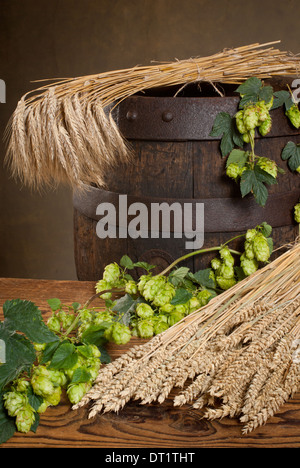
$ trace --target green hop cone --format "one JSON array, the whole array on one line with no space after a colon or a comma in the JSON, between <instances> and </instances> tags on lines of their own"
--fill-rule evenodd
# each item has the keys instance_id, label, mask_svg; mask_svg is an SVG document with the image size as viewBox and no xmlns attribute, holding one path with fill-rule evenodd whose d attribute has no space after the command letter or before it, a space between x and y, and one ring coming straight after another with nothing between
<instances>
[{"instance_id":1,"label":"green hop cone","mask_svg":"<svg viewBox=\"0 0 300 468\"><path fill-rule=\"evenodd\" d=\"M245 143L250 143L252 139L253 141L255 137L255 130L253 129L254 130L249 130L247 133L243 134L242 138Z\"/></svg>"},{"instance_id":2,"label":"green hop cone","mask_svg":"<svg viewBox=\"0 0 300 468\"><path fill-rule=\"evenodd\" d=\"M112 263L108 265L104 268L103 277L103 279L108 283L112 285L116 285L118 283L120 276L120 269L117 263Z\"/></svg>"},{"instance_id":3,"label":"green hop cone","mask_svg":"<svg viewBox=\"0 0 300 468\"><path fill-rule=\"evenodd\" d=\"M139 279L137 286L138 287L138 291L142 294L144 289L145 284L151 279L152 275L150 274L148 275L142 275Z\"/></svg>"},{"instance_id":4,"label":"green hop cone","mask_svg":"<svg viewBox=\"0 0 300 468\"><path fill-rule=\"evenodd\" d=\"M65 386L67 382L67 378L63 371L56 370L52 369L50 370L49 368L49 377L55 388L56 387L60 387L60 386L64 387Z\"/></svg>"},{"instance_id":5,"label":"green hop cone","mask_svg":"<svg viewBox=\"0 0 300 468\"><path fill-rule=\"evenodd\" d=\"M236 282L235 278L225 278L221 276L217 276L216 279L217 284L221 289L226 290L230 288L236 284Z\"/></svg>"},{"instance_id":6,"label":"green hop cone","mask_svg":"<svg viewBox=\"0 0 300 468\"><path fill-rule=\"evenodd\" d=\"M226 279L230 279L234 277L234 267L231 265L227 265L224 263L223 263L218 273L219 275Z\"/></svg>"},{"instance_id":7,"label":"green hop cone","mask_svg":"<svg viewBox=\"0 0 300 468\"><path fill-rule=\"evenodd\" d=\"M207 290L205 289L203 290L197 294L197 300L199 301L199 305L200 307L204 306L208 303L212 296L210 292Z\"/></svg>"},{"instance_id":8,"label":"green hop cone","mask_svg":"<svg viewBox=\"0 0 300 468\"><path fill-rule=\"evenodd\" d=\"M96 283L96 293L101 293L101 291L104 291L112 289L112 284L111 284L104 279L100 280ZM110 299L112 295L112 293L110 292L105 292L107 293L103 293L100 297L103 299Z\"/></svg>"},{"instance_id":9,"label":"green hop cone","mask_svg":"<svg viewBox=\"0 0 300 468\"><path fill-rule=\"evenodd\" d=\"M37 413L41 414L45 412L50 405L47 401L48 400L43 400L43 401L39 407L37 411Z\"/></svg>"},{"instance_id":10,"label":"green hop cone","mask_svg":"<svg viewBox=\"0 0 300 468\"><path fill-rule=\"evenodd\" d=\"M106 311L100 311L95 314L93 318L92 324L95 325L99 325L103 322L112 322L114 317L112 313L108 310Z\"/></svg>"},{"instance_id":11,"label":"green hop cone","mask_svg":"<svg viewBox=\"0 0 300 468\"><path fill-rule=\"evenodd\" d=\"M51 395L54 391L54 387L55 388L53 384L49 378L42 375L36 375L38 376L33 376L31 379L31 383L33 390L35 394L43 397L46 398Z\"/></svg>"},{"instance_id":12,"label":"green hop cone","mask_svg":"<svg viewBox=\"0 0 300 468\"><path fill-rule=\"evenodd\" d=\"M277 177L278 169L277 171L277 166L276 162L268 158L264 157L259 157L257 163L258 166L269 174L275 178Z\"/></svg>"},{"instance_id":13,"label":"green hop cone","mask_svg":"<svg viewBox=\"0 0 300 468\"><path fill-rule=\"evenodd\" d=\"M66 314L65 318L62 324L62 327L66 330L72 325L76 317L75 316L73 313L69 313L71 314Z\"/></svg>"},{"instance_id":14,"label":"green hop cone","mask_svg":"<svg viewBox=\"0 0 300 468\"><path fill-rule=\"evenodd\" d=\"M154 333L154 323L152 319L151 318L149 319L142 319L138 320L137 324L137 328L138 336L141 338L148 339L152 337Z\"/></svg>"},{"instance_id":15,"label":"green hop cone","mask_svg":"<svg viewBox=\"0 0 300 468\"><path fill-rule=\"evenodd\" d=\"M165 277L161 276L157 276L150 279L145 283L142 294L144 298L148 301L152 302L159 291L161 289L165 286Z\"/></svg>"},{"instance_id":16,"label":"green hop cone","mask_svg":"<svg viewBox=\"0 0 300 468\"><path fill-rule=\"evenodd\" d=\"M153 327L153 331L154 335L157 335L163 332L169 328L169 326L166 320L158 316L157 316L155 321L154 322Z\"/></svg>"},{"instance_id":17,"label":"green hop cone","mask_svg":"<svg viewBox=\"0 0 300 468\"><path fill-rule=\"evenodd\" d=\"M91 387L91 383L87 382L76 384L71 384L68 386L67 393L69 400L72 404L77 404L83 397Z\"/></svg>"},{"instance_id":18,"label":"green hop cone","mask_svg":"<svg viewBox=\"0 0 300 468\"><path fill-rule=\"evenodd\" d=\"M136 312L139 317L143 319L151 317L154 315L154 311L150 305L143 303L139 303L136 308Z\"/></svg>"},{"instance_id":19,"label":"green hop cone","mask_svg":"<svg viewBox=\"0 0 300 468\"><path fill-rule=\"evenodd\" d=\"M38 353L42 353L40 352L44 351L45 347L46 347L46 343L43 344L39 343L34 343L33 346L34 344L34 348Z\"/></svg>"},{"instance_id":20,"label":"green hop cone","mask_svg":"<svg viewBox=\"0 0 300 468\"><path fill-rule=\"evenodd\" d=\"M184 304L179 304L175 305L173 311L171 312L178 312L184 315L187 315L189 307L188 308L188 303Z\"/></svg>"},{"instance_id":21,"label":"green hop cone","mask_svg":"<svg viewBox=\"0 0 300 468\"><path fill-rule=\"evenodd\" d=\"M188 314L192 313L193 312L201 307L201 304L198 298L194 296L188 301Z\"/></svg>"},{"instance_id":22,"label":"green hop cone","mask_svg":"<svg viewBox=\"0 0 300 468\"><path fill-rule=\"evenodd\" d=\"M211 260L211 264L212 268L216 271L220 269L222 263L220 259L217 257L216 257Z\"/></svg>"},{"instance_id":23,"label":"green hop cone","mask_svg":"<svg viewBox=\"0 0 300 468\"><path fill-rule=\"evenodd\" d=\"M271 116L268 118L259 125L258 129L259 131L262 136L266 136L271 130L272 126L272 121Z\"/></svg>"},{"instance_id":24,"label":"green hop cone","mask_svg":"<svg viewBox=\"0 0 300 468\"><path fill-rule=\"evenodd\" d=\"M79 315L80 322L86 322L88 323L92 321L93 320L93 316L90 310L84 309L82 310L80 310Z\"/></svg>"},{"instance_id":25,"label":"green hop cone","mask_svg":"<svg viewBox=\"0 0 300 468\"><path fill-rule=\"evenodd\" d=\"M46 398L46 402L47 402L49 406L56 406L60 403L62 391L61 387L56 387L51 395L50 395Z\"/></svg>"},{"instance_id":26,"label":"green hop cone","mask_svg":"<svg viewBox=\"0 0 300 468\"><path fill-rule=\"evenodd\" d=\"M229 266L233 266L234 264L234 258L231 253L228 247L229 246L226 246L222 248L219 253L222 260L225 264L225 265Z\"/></svg>"},{"instance_id":27,"label":"green hop cone","mask_svg":"<svg viewBox=\"0 0 300 468\"><path fill-rule=\"evenodd\" d=\"M177 323L184 318L185 314L182 312L178 310L175 310L169 315L168 319L168 323L170 327Z\"/></svg>"},{"instance_id":28,"label":"green hop cone","mask_svg":"<svg viewBox=\"0 0 300 468\"><path fill-rule=\"evenodd\" d=\"M294 127L298 129L300 126L300 112L297 104L293 104L286 112L286 116L287 116Z\"/></svg>"},{"instance_id":29,"label":"green hop cone","mask_svg":"<svg viewBox=\"0 0 300 468\"><path fill-rule=\"evenodd\" d=\"M101 353L98 347L94 344L90 344L89 346L91 350L93 357L98 358L102 357L101 356Z\"/></svg>"},{"instance_id":30,"label":"green hop cone","mask_svg":"<svg viewBox=\"0 0 300 468\"><path fill-rule=\"evenodd\" d=\"M158 307L161 307L168 303L172 300L175 295L176 292L175 288L171 283L167 283L160 289L159 289L157 293L153 299L153 304Z\"/></svg>"},{"instance_id":31,"label":"green hop cone","mask_svg":"<svg viewBox=\"0 0 300 468\"><path fill-rule=\"evenodd\" d=\"M237 112L235 116L236 121L236 125L238 130L241 134L245 134L247 131L247 129L244 123L244 112L245 111L241 110Z\"/></svg>"},{"instance_id":32,"label":"green hop cone","mask_svg":"<svg viewBox=\"0 0 300 468\"><path fill-rule=\"evenodd\" d=\"M300 203L299 203L295 205L294 210L294 218L297 223L300 223Z\"/></svg>"},{"instance_id":33,"label":"green hop cone","mask_svg":"<svg viewBox=\"0 0 300 468\"><path fill-rule=\"evenodd\" d=\"M269 110L271 110L272 107L274 102L274 97L273 94L269 102L265 103L266 108Z\"/></svg>"},{"instance_id":34,"label":"green hop cone","mask_svg":"<svg viewBox=\"0 0 300 468\"><path fill-rule=\"evenodd\" d=\"M160 313L164 314L168 314L171 313L174 309L174 305L173 305L169 303L167 304L166 304L159 308Z\"/></svg>"},{"instance_id":35,"label":"green hop cone","mask_svg":"<svg viewBox=\"0 0 300 468\"><path fill-rule=\"evenodd\" d=\"M258 127L259 121L259 113L257 109L256 105L250 105L244 109L244 124L248 132L249 131L254 130L257 125Z\"/></svg>"},{"instance_id":36,"label":"green hop cone","mask_svg":"<svg viewBox=\"0 0 300 468\"><path fill-rule=\"evenodd\" d=\"M253 249L255 257L258 261L265 262L269 259L270 255L270 250L268 242L264 235L261 233L259 233L254 237L253 242Z\"/></svg>"},{"instance_id":37,"label":"green hop cone","mask_svg":"<svg viewBox=\"0 0 300 468\"><path fill-rule=\"evenodd\" d=\"M55 333L56 333L60 332L61 328L61 324L59 318L55 316L53 316L48 319L47 324L48 328Z\"/></svg>"},{"instance_id":38,"label":"green hop cone","mask_svg":"<svg viewBox=\"0 0 300 468\"><path fill-rule=\"evenodd\" d=\"M27 399L26 395L19 392L13 391L12 391L5 393L3 396L4 406L10 416L12 417L16 416L17 411L24 407L28 402Z\"/></svg>"},{"instance_id":39,"label":"green hop cone","mask_svg":"<svg viewBox=\"0 0 300 468\"><path fill-rule=\"evenodd\" d=\"M257 262L256 258L250 259L246 257L245 253L243 253L240 258L240 265L242 268L245 275L245 276L249 276L255 272L258 268L258 260Z\"/></svg>"},{"instance_id":40,"label":"green hop cone","mask_svg":"<svg viewBox=\"0 0 300 468\"><path fill-rule=\"evenodd\" d=\"M131 280L129 281L127 281L125 285L125 292L128 294L132 295L136 295L138 291L137 285L135 281Z\"/></svg>"},{"instance_id":41,"label":"green hop cone","mask_svg":"<svg viewBox=\"0 0 300 468\"><path fill-rule=\"evenodd\" d=\"M26 406L21 409L17 412L16 417L15 423L18 431L24 433L25 433L29 432L35 420L35 413L32 407L28 404Z\"/></svg>"},{"instance_id":42,"label":"green hop cone","mask_svg":"<svg viewBox=\"0 0 300 468\"><path fill-rule=\"evenodd\" d=\"M270 116L269 111L264 101L260 101L256 103L256 109L258 114L259 122L260 123L264 122L269 119Z\"/></svg>"},{"instance_id":43,"label":"green hop cone","mask_svg":"<svg viewBox=\"0 0 300 468\"><path fill-rule=\"evenodd\" d=\"M247 241L252 241L256 235L257 234L257 230L255 229L248 229L246 232L246 233L245 237Z\"/></svg>"},{"instance_id":44,"label":"green hop cone","mask_svg":"<svg viewBox=\"0 0 300 468\"><path fill-rule=\"evenodd\" d=\"M21 378L17 380L16 384L16 388L17 392L27 392L30 386L30 382L28 381L24 378Z\"/></svg>"},{"instance_id":45,"label":"green hop cone","mask_svg":"<svg viewBox=\"0 0 300 468\"><path fill-rule=\"evenodd\" d=\"M240 176L240 167L239 165L235 163L232 163L228 165L226 169L226 175L231 178L235 180Z\"/></svg>"},{"instance_id":46,"label":"green hop cone","mask_svg":"<svg viewBox=\"0 0 300 468\"><path fill-rule=\"evenodd\" d=\"M115 322L112 326L110 332L110 339L118 345L123 345L129 342L131 338L131 333L129 327L124 324L117 322Z\"/></svg>"},{"instance_id":47,"label":"green hop cone","mask_svg":"<svg viewBox=\"0 0 300 468\"><path fill-rule=\"evenodd\" d=\"M248 259L254 259L255 257L254 251L253 249L253 245L251 241L246 240L244 244L245 252L245 254Z\"/></svg>"}]
</instances>

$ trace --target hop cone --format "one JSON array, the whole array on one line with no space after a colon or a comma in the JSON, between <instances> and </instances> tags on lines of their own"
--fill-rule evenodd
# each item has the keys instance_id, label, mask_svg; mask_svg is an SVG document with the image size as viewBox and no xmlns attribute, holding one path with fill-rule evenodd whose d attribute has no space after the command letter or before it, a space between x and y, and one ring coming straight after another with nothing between
<instances>
[{"instance_id":1,"label":"hop cone","mask_svg":"<svg viewBox=\"0 0 300 468\"><path fill-rule=\"evenodd\" d=\"M254 250L255 257L258 261L265 262L269 259L270 255L270 252L269 245L266 238L260 233L259 233L254 237L253 242L253 252Z\"/></svg>"},{"instance_id":2,"label":"hop cone","mask_svg":"<svg viewBox=\"0 0 300 468\"><path fill-rule=\"evenodd\" d=\"M277 167L276 162L268 158L264 157L259 157L257 164L259 167L268 173L275 178L277 177Z\"/></svg>"},{"instance_id":3,"label":"hop cone","mask_svg":"<svg viewBox=\"0 0 300 468\"><path fill-rule=\"evenodd\" d=\"M286 112L286 114L291 122L295 128L299 128L300 126L300 112L297 104L293 104Z\"/></svg>"},{"instance_id":4,"label":"hop cone","mask_svg":"<svg viewBox=\"0 0 300 468\"><path fill-rule=\"evenodd\" d=\"M15 423L18 431L24 433L25 433L29 432L35 420L35 416L34 412L32 408L28 403L27 405L18 411L16 417Z\"/></svg>"}]
</instances>

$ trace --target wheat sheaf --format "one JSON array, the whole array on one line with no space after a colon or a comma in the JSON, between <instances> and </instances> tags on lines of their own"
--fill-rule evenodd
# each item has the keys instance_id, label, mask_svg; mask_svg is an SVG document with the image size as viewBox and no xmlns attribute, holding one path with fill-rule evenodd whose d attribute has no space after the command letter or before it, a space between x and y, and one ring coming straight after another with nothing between
<instances>
[{"instance_id":1,"label":"wheat sheaf","mask_svg":"<svg viewBox=\"0 0 300 468\"><path fill-rule=\"evenodd\" d=\"M198 57L170 62L153 64L74 78L53 80L48 84L26 94L20 99L6 129L5 136L7 147L5 162L13 176L23 184L39 190L44 186L52 186L63 182L79 189L91 184L98 186L105 186L105 174L110 168L129 161L132 157L129 144L121 134L112 115L112 108L128 97L151 88L173 86L183 87L191 83L209 82L217 90L217 83L238 84L253 76L264 79L277 75L285 76L296 75L300 68L300 58L291 53L278 50L272 46L280 41L263 44L254 44L225 50L207 57Z\"/></svg>"}]
</instances>

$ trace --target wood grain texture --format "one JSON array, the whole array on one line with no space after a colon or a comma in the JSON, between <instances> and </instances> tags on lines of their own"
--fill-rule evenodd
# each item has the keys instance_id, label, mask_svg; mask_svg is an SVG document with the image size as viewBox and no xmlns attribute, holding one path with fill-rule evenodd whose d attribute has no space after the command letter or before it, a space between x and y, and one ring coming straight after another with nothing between
<instances>
[{"instance_id":1,"label":"wood grain texture","mask_svg":"<svg viewBox=\"0 0 300 468\"><path fill-rule=\"evenodd\" d=\"M266 425L245 436L241 435L241 425L237 420L228 418L218 421L208 421L201 418L201 413L186 406L179 408L174 408L170 397L163 405L155 404L143 406L131 401L119 414L111 413L100 415L88 420L88 407L73 412L65 396L57 407L50 407L42 416L36 433L17 434L1 447L6 448L107 448L144 448L153 449L158 447L162 449L196 448L300 448L300 393L283 406L275 417L270 418ZM83 303L94 293L94 282L57 281L2 278L0 282L0 295L1 315L3 303L7 300L19 298L33 301L39 306L45 318L50 314L47 299L56 297L66 304L76 301ZM128 345L120 347L109 345L108 350L113 360L134 344L142 341L135 338Z\"/></svg>"},{"instance_id":2,"label":"wood grain texture","mask_svg":"<svg viewBox=\"0 0 300 468\"><path fill-rule=\"evenodd\" d=\"M247 230L266 220L274 229L273 238L275 250L287 240L293 242L298 234L298 228L293 219L293 208L298 200L300 188L298 174L290 170L281 156L282 150L289 141L298 143L300 131L290 126L280 108L272 116L272 132L265 139L258 135L255 140L255 155L271 158L286 172L278 174L278 183L267 187L269 197L276 196L276 203L261 208L254 201L251 193L242 199L239 184L227 176L225 171L227 158L221 158L220 139L209 140L209 130L205 139L190 140L190 136L182 137L180 125L182 121L178 116L184 97L171 102L177 102L177 122L175 110L174 117L173 141L157 135L147 138L140 134L138 125L135 139L129 138L134 158L130 164L114 168L106 173L106 191L115 194L124 194L134 197L148 197L154 204L161 200L204 200L204 248L215 247L244 232L244 222ZM142 228L148 233L148 238L132 238L123 239L118 237L102 239L98 238L96 232L97 220L90 218L90 211L97 213L91 198L87 196L80 212L74 203L74 254L78 280L96 280L101 277L105 267L109 262L119 261L123 254L127 254L135 261L141 261L146 254L149 263L153 264L159 249L161 261L165 260L167 265L171 263L165 257L178 258L186 253L186 235L177 238L171 233L169 239L164 238L161 231L158 238L153 238L150 231L150 225ZM194 271L208 267L211 256L202 256L190 258L184 265ZM213 102L209 117L214 119L218 112L225 110L218 98L210 98ZM157 115L148 110L148 123L144 123L145 131L152 125L157 125ZM122 115L122 106L136 106L136 98L142 101L143 97L133 97L128 104L124 101L119 107L119 111ZM158 96L153 102L153 112L165 110ZM189 113L194 104L187 99L185 110ZM202 98L198 98L197 111L202 112ZM219 207L219 203L225 199L230 201L229 205ZM195 113L190 115L190 124L194 125ZM118 200L114 199L113 205L118 212ZM146 111L149 97L144 98ZM296 195L292 202L288 197L292 194ZM218 229L211 229L211 221ZM245 145L245 150L249 150L251 145ZM100 195L98 203L103 203ZM254 202L254 210L249 201ZM280 197L279 207L277 201Z\"/></svg>"}]
</instances>

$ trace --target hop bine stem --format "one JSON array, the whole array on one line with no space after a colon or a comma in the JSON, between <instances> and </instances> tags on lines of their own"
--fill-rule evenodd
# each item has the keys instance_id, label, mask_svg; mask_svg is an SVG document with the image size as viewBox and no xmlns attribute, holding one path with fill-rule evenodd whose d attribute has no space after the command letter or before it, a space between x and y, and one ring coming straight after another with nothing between
<instances>
[{"instance_id":1,"label":"hop bine stem","mask_svg":"<svg viewBox=\"0 0 300 468\"><path fill-rule=\"evenodd\" d=\"M164 275L173 268L179 263L195 255L216 251L220 251L222 248L233 240L237 238L242 237L245 235L243 234L241 235L236 236L220 246L203 249L197 250L183 256L177 259L173 262L164 270L156 276L160 276ZM229 249L229 252L233 254L240 255L241 255L241 252L231 249Z\"/></svg>"}]
</instances>

